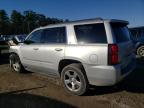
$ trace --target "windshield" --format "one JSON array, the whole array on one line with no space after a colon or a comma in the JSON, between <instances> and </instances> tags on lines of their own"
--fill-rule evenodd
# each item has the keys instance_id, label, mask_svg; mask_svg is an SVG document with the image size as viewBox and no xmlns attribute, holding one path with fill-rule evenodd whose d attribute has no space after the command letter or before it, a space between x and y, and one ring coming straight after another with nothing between
<instances>
[{"instance_id":1,"label":"windshield","mask_svg":"<svg viewBox=\"0 0 144 108\"><path fill-rule=\"evenodd\" d=\"M128 29L125 23L111 23L111 24L113 31L113 32L115 36L116 42L119 43L126 42L130 40L130 34Z\"/></svg>"}]
</instances>

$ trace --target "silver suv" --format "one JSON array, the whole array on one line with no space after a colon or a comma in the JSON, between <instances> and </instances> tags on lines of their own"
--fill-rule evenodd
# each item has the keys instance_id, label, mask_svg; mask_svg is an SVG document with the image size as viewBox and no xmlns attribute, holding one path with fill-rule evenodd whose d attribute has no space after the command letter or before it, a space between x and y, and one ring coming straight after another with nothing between
<instances>
[{"instance_id":1,"label":"silver suv","mask_svg":"<svg viewBox=\"0 0 144 108\"><path fill-rule=\"evenodd\" d=\"M11 46L10 51L10 65L12 69L17 72L22 72L25 70L39 73L49 75L55 77L60 77L63 85L66 91L76 95L80 95L84 94L87 90L90 84L98 86L107 86L114 85L125 77L131 72L135 69L135 57L133 45L129 37L129 32L127 26L128 22L120 20L109 20L98 18L91 19L69 22L60 24L50 25L45 27L41 27L36 29L29 34L24 42L16 46Z\"/></svg>"}]
</instances>

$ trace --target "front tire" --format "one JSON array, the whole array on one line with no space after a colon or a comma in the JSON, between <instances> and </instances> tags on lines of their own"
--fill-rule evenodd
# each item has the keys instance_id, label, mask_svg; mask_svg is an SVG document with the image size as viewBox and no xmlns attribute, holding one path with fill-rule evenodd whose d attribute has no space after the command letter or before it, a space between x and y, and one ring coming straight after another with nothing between
<instances>
[{"instance_id":1,"label":"front tire","mask_svg":"<svg viewBox=\"0 0 144 108\"><path fill-rule=\"evenodd\" d=\"M144 45L143 45L139 47L138 46L137 52L138 56L143 57L144 57Z\"/></svg>"},{"instance_id":2,"label":"front tire","mask_svg":"<svg viewBox=\"0 0 144 108\"><path fill-rule=\"evenodd\" d=\"M12 71L15 72L19 73L23 73L25 70L21 63L19 58L18 55L14 54L10 54L9 60L10 62L10 66Z\"/></svg>"},{"instance_id":3,"label":"front tire","mask_svg":"<svg viewBox=\"0 0 144 108\"><path fill-rule=\"evenodd\" d=\"M71 64L65 67L64 68L62 71L61 75L61 79L64 87L67 92L71 94L78 95L82 95L87 91L89 83L88 85L88 81L83 68L81 64L77 63L72 63L74 64Z\"/></svg>"}]
</instances>

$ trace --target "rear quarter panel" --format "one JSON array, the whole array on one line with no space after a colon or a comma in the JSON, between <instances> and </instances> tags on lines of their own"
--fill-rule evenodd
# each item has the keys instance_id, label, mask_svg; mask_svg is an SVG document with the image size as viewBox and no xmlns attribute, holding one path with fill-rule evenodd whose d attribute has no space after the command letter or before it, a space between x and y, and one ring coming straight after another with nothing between
<instances>
[{"instance_id":1,"label":"rear quarter panel","mask_svg":"<svg viewBox=\"0 0 144 108\"><path fill-rule=\"evenodd\" d=\"M72 59L77 60L83 63L93 65L91 64L96 65L107 65L107 60L108 52L107 54L108 50L108 45L106 44L96 44L94 45L67 45L65 51L65 59Z\"/></svg>"}]
</instances>

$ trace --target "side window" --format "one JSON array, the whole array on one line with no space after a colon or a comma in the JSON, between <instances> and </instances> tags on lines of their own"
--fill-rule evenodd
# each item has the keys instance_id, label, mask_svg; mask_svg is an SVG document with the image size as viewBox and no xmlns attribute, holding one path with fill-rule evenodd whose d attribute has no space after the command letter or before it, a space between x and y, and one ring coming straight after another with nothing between
<instances>
[{"instance_id":1,"label":"side window","mask_svg":"<svg viewBox=\"0 0 144 108\"><path fill-rule=\"evenodd\" d=\"M100 23L96 24L92 24L80 25L76 25L74 26L75 32L78 42L79 43L107 43L107 39L104 25L103 23Z\"/></svg>"},{"instance_id":2,"label":"side window","mask_svg":"<svg viewBox=\"0 0 144 108\"><path fill-rule=\"evenodd\" d=\"M45 43L66 43L66 34L65 27L58 27L56 28L50 28L44 29L42 34L43 38L42 36L42 42Z\"/></svg>"},{"instance_id":3,"label":"side window","mask_svg":"<svg viewBox=\"0 0 144 108\"><path fill-rule=\"evenodd\" d=\"M25 40L31 41L31 43L41 43L41 30L39 30L34 32Z\"/></svg>"}]
</instances>

